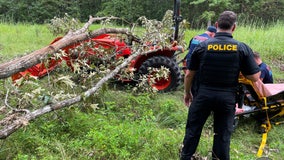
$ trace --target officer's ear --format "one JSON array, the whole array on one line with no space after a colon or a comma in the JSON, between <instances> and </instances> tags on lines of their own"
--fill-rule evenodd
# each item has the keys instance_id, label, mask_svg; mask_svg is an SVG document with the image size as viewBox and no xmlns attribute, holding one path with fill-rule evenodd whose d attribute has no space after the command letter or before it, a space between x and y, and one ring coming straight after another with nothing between
<instances>
[{"instance_id":1,"label":"officer's ear","mask_svg":"<svg viewBox=\"0 0 284 160\"><path fill-rule=\"evenodd\" d=\"M215 27L218 28L218 22L215 22Z\"/></svg>"},{"instance_id":2,"label":"officer's ear","mask_svg":"<svg viewBox=\"0 0 284 160\"><path fill-rule=\"evenodd\" d=\"M236 28L236 24L235 22L232 28L232 31L233 33Z\"/></svg>"}]
</instances>

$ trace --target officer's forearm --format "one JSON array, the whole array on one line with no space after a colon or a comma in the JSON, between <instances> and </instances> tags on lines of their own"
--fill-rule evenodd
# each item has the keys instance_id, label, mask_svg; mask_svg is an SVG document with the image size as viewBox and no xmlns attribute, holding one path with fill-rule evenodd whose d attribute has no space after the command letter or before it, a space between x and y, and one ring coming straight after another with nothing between
<instances>
[{"instance_id":1,"label":"officer's forearm","mask_svg":"<svg viewBox=\"0 0 284 160\"><path fill-rule=\"evenodd\" d=\"M260 76L260 72L256 73L252 75L246 75L245 77L250 80L254 82L258 81Z\"/></svg>"},{"instance_id":2,"label":"officer's forearm","mask_svg":"<svg viewBox=\"0 0 284 160\"><path fill-rule=\"evenodd\" d=\"M196 72L191 70L186 70L186 72L184 78L184 90L185 94L187 94L191 93L191 90L192 82Z\"/></svg>"}]
</instances>

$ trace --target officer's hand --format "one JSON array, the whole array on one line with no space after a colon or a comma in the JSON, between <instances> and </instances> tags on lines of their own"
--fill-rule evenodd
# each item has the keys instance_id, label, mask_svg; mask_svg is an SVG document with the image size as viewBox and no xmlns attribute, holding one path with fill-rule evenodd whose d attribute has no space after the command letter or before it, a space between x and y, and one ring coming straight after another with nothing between
<instances>
[{"instance_id":1,"label":"officer's hand","mask_svg":"<svg viewBox=\"0 0 284 160\"><path fill-rule=\"evenodd\" d=\"M185 93L184 96L184 103L188 108L189 106L189 105L192 101L193 97L192 99L192 94L190 93Z\"/></svg>"}]
</instances>

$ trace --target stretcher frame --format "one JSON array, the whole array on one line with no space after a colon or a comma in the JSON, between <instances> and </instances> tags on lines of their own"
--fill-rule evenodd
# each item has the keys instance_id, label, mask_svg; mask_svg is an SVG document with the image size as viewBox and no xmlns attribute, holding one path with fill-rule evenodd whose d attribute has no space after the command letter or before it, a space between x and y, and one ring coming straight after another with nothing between
<instances>
[{"instance_id":1,"label":"stretcher frame","mask_svg":"<svg viewBox=\"0 0 284 160\"><path fill-rule=\"evenodd\" d=\"M265 113L266 117L263 118L267 119L261 124L262 140L257 153L257 157L261 157L263 153L264 148L266 144L268 132L271 130L271 125L272 121L271 120L284 115L284 83L278 84L263 84L261 80L257 81L258 82L253 82L240 75L239 80L238 98L237 102L238 104L236 109L239 110L235 115L236 120L241 116L259 112ZM241 108L245 105L247 107L251 107L251 109L244 110ZM284 121L273 122L277 125L283 123Z\"/></svg>"}]
</instances>

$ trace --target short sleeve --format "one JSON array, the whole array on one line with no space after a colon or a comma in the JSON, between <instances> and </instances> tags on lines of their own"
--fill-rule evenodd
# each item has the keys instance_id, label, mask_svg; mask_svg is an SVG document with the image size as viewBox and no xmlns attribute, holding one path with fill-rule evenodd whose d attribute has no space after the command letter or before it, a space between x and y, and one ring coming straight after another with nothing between
<instances>
[{"instance_id":1,"label":"short sleeve","mask_svg":"<svg viewBox=\"0 0 284 160\"><path fill-rule=\"evenodd\" d=\"M202 55L205 51L204 46L203 48L201 44L204 44L202 43L201 43L197 45L193 51L190 61L190 64L188 68L190 70L198 70L200 65L200 61L201 53Z\"/></svg>"},{"instance_id":2,"label":"short sleeve","mask_svg":"<svg viewBox=\"0 0 284 160\"><path fill-rule=\"evenodd\" d=\"M254 59L252 49L250 47L243 43L242 42L239 46L239 54L241 54L241 61L240 68L243 75L252 75L260 71L259 67L256 63Z\"/></svg>"}]
</instances>

